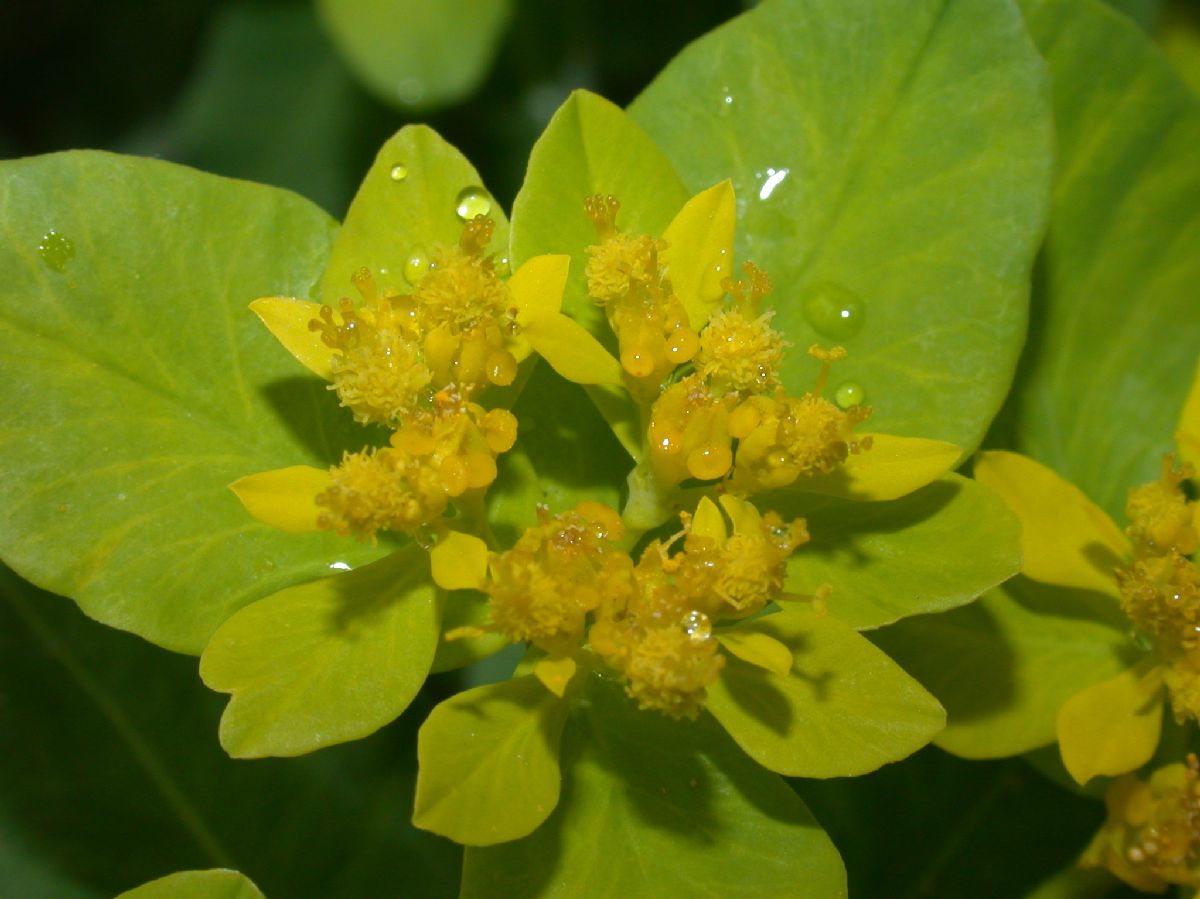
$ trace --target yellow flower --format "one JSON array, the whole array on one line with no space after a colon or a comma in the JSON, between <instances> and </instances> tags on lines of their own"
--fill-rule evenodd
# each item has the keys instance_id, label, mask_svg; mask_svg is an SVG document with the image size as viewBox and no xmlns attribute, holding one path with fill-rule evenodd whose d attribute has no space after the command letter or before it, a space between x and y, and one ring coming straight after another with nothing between
<instances>
[{"instance_id":1,"label":"yellow flower","mask_svg":"<svg viewBox=\"0 0 1200 899\"><path fill-rule=\"evenodd\" d=\"M1170 883L1200 888L1200 764L1194 754L1189 754L1186 764L1172 764L1157 769L1147 782L1133 776L1122 777L1109 784L1106 793L1107 819L1079 862L1084 867L1104 867L1133 887L1148 892L1163 892Z\"/></svg>"},{"instance_id":2,"label":"yellow flower","mask_svg":"<svg viewBox=\"0 0 1200 899\"><path fill-rule=\"evenodd\" d=\"M1197 548L1196 503L1187 501L1180 484L1195 473L1190 463L1175 467L1173 455L1165 456L1160 480L1132 490L1125 510L1130 522L1125 533L1078 489L1049 469L1025 457L1007 452L981 453L975 464L975 478L999 494L1022 521L1023 575L1040 582L1103 593L1118 603L1149 650L1135 665L1107 681L1088 687L1069 699L1057 713L1057 732L1063 763L1081 785L1096 775L1119 776L1149 761L1160 740L1163 699L1169 697L1177 721L1200 718L1200 572L1187 556ZM1188 427L1186 412L1181 431Z\"/></svg>"},{"instance_id":3,"label":"yellow flower","mask_svg":"<svg viewBox=\"0 0 1200 899\"><path fill-rule=\"evenodd\" d=\"M528 642L546 654L532 669L547 687L561 697L580 666L602 664L622 676L628 693L641 707L676 717L695 718L703 706L706 688L716 682L725 663L721 649L780 674L789 671L793 660L787 647L765 634L737 632L736 621L762 611L770 601L793 598L782 592L786 560L808 537L803 520L786 523L774 513L762 515L745 500L725 495L719 505L702 498L694 516L682 515L683 529L668 541L653 541L636 562L618 546L624 530L615 511L595 503L581 503L575 510L555 516L542 511L540 524L527 530L511 550L490 554L483 542L466 534L450 533L431 551L434 580L445 589L476 588L488 594L491 619L487 628L462 628L447 635L448 639L498 632L514 642Z\"/></svg>"},{"instance_id":4,"label":"yellow flower","mask_svg":"<svg viewBox=\"0 0 1200 899\"><path fill-rule=\"evenodd\" d=\"M477 217L466 224L458 244L436 252L433 269L422 278L411 295L380 293L369 270L360 270L351 279L362 303L343 298L337 310L306 301L277 297L259 299L250 305L281 343L307 367L330 382L330 387L361 424L382 424L395 430L388 447L349 454L328 472L303 465L249 476L231 486L254 517L295 533L325 528L370 539L379 529L413 532L440 520L450 501L469 491L482 491L496 478L495 456L510 449L516 437L516 419L504 409L487 410L472 398L489 387L513 383L519 362L536 349L566 376L619 380L619 368L593 338L559 311L569 263L567 256L540 256L529 260L506 282L485 250L495 227L489 219Z\"/></svg>"}]
</instances>

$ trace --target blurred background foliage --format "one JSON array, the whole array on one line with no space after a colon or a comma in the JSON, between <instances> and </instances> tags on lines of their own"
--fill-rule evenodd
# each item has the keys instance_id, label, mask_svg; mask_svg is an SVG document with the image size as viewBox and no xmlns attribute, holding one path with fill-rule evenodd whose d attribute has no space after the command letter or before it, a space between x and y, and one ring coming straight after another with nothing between
<instances>
[{"instance_id":1,"label":"blurred background foliage","mask_svg":"<svg viewBox=\"0 0 1200 899\"><path fill-rule=\"evenodd\" d=\"M0 157L17 157L83 146L151 156L295 190L340 218L380 143L407 121L427 121L473 161L496 198L508 207L522 180L527 152L554 110L574 87L587 87L624 106L688 42L742 10L733 0L514 0L278 2L11 0L0 7ZM232 762L215 739L223 699L200 685L194 658L176 656L85 619L73 604L41 592L0 568L0 895L27 897L101 897L178 869L227 865L242 869L272 898L315 896L453 896L457 893L459 848L410 827L416 728L432 705L469 682L503 675L499 668L435 677L412 709L376 737L300 759ZM1020 759L968 764L930 747L904 762L860 779L794 783L845 857L853 896L1020 897L1070 863L1104 816L1100 803L1060 788ZM1184 78L1200 90L1200 5L1192 0L1111 0L1159 41ZM1087 895L1119 895L1104 878L1088 880ZM1057 894L1053 882L1039 897L1083 895L1074 881ZM364 32L363 23L382 15L386 22ZM492 665L514 664L509 652Z\"/></svg>"}]
</instances>

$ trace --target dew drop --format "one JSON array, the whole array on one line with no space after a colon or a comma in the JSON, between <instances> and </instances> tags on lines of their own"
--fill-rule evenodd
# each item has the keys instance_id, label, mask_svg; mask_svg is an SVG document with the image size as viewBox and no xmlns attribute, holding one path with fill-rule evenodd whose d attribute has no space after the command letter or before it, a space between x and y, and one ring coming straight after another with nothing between
<instances>
[{"instance_id":1,"label":"dew drop","mask_svg":"<svg viewBox=\"0 0 1200 899\"><path fill-rule=\"evenodd\" d=\"M838 340L844 340L855 336L863 326L865 309L863 303L854 293L833 282L825 281L813 284L805 290L802 305L805 318L816 331L826 337Z\"/></svg>"},{"instance_id":2,"label":"dew drop","mask_svg":"<svg viewBox=\"0 0 1200 899\"><path fill-rule=\"evenodd\" d=\"M709 617L700 611L692 610L683 616L680 623L692 642L699 643L706 641L712 637L712 626Z\"/></svg>"},{"instance_id":3,"label":"dew drop","mask_svg":"<svg viewBox=\"0 0 1200 899\"><path fill-rule=\"evenodd\" d=\"M340 570L349 571L353 569L347 562L341 561L336 561L331 563L330 563L328 567L333 570Z\"/></svg>"},{"instance_id":4,"label":"dew drop","mask_svg":"<svg viewBox=\"0 0 1200 899\"><path fill-rule=\"evenodd\" d=\"M409 176L409 169L402 164L394 164L390 170L390 179L396 182L402 182Z\"/></svg>"},{"instance_id":5,"label":"dew drop","mask_svg":"<svg viewBox=\"0 0 1200 899\"><path fill-rule=\"evenodd\" d=\"M75 254L75 249L73 244L69 239L53 230L49 230L42 238L37 248L42 262L49 268L60 273L64 272L68 263Z\"/></svg>"},{"instance_id":6,"label":"dew drop","mask_svg":"<svg viewBox=\"0 0 1200 899\"><path fill-rule=\"evenodd\" d=\"M419 250L413 250L408 255L404 264L404 277L411 285L416 286L425 276L431 268L429 257L423 252Z\"/></svg>"},{"instance_id":7,"label":"dew drop","mask_svg":"<svg viewBox=\"0 0 1200 899\"><path fill-rule=\"evenodd\" d=\"M835 392L835 402L842 409L846 409L863 404L865 400L865 392L862 386L856 382L848 381L839 386Z\"/></svg>"},{"instance_id":8,"label":"dew drop","mask_svg":"<svg viewBox=\"0 0 1200 899\"><path fill-rule=\"evenodd\" d=\"M734 104L734 98L729 87L725 86L721 88L720 97L718 108L718 114L722 117L727 117L732 113Z\"/></svg>"},{"instance_id":9,"label":"dew drop","mask_svg":"<svg viewBox=\"0 0 1200 899\"><path fill-rule=\"evenodd\" d=\"M487 215L491 209L492 201L485 191L479 187L468 187L460 192L455 201L455 212L462 221L468 221L479 215Z\"/></svg>"}]
</instances>

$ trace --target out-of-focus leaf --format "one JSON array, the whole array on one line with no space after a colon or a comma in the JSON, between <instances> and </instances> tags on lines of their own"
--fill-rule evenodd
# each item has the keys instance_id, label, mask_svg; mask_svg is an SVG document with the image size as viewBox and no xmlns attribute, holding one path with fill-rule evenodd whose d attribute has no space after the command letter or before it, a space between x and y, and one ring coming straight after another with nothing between
<instances>
[{"instance_id":1,"label":"out-of-focus leaf","mask_svg":"<svg viewBox=\"0 0 1200 899\"><path fill-rule=\"evenodd\" d=\"M426 109L452 103L467 96L485 76L512 12L512 0L439 0L435 3L418 0L318 0L317 7L328 31L354 72L373 93L395 106Z\"/></svg>"},{"instance_id":2,"label":"out-of-focus leaf","mask_svg":"<svg viewBox=\"0 0 1200 899\"><path fill-rule=\"evenodd\" d=\"M1200 142L1200 98L1186 88L1144 33L1092 0L1027 0L1023 4L1029 27L1051 68L1058 153L1051 222L1035 282L1035 315L1026 362L1007 414L1016 448L1053 468L1116 517L1130 487L1155 478L1162 453L1168 450L1200 346L1200 308L1195 291L1200 279L1200 170L1194 149Z\"/></svg>"},{"instance_id":3,"label":"out-of-focus leaf","mask_svg":"<svg viewBox=\"0 0 1200 899\"><path fill-rule=\"evenodd\" d=\"M170 871L228 866L243 871L271 897L316 895L352 899L376 893L380 884L421 883L421 897L454 897L457 889L458 849L411 828L407 820L413 794L415 727L432 703L422 698L412 715L368 740L299 759L234 762L224 754L215 737L223 700L199 683L193 659L165 653L140 640L89 621L69 602L37 591L0 568L0 854L0 892L24 899L104 899Z\"/></svg>"},{"instance_id":4,"label":"out-of-focus leaf","mask_svg":"<svg viewBox=\"0 0 1200 899\"><path fill-rule=\"evenodd\" d=\"M312 204L284 191L218 178L160 162L89 152L73 152L0 164L0 271L0 377L10 388L0 416L0 556L36 584L74 598L89 615L175 650L198 653L221 621L256 598L329 571L334 562L357 567L387 550L325 534L297 536L276 531L252 520L226 486L240 476L292 464L328 465L363 443L362 434L317 378L307 376L246 307L255 297L271 294L310 294L328 256L335 224Z\"/></svg>"},{"instance_id":5,"label":"out-of-focus leaf","mask_svg":"<svg viewBox=\"0 0 1200 899\"><path fill-rule=\"evenodd\" d=\"M558 808L546 823L523 840L466 851L461 899L534 899L587 896L591 899L623 899L646 896L719 896L725 899L802 895L809 899L841 899L846 896L845 873L835 848L793 792L779 779L745 757L707 715L696 722L681 722L639 710L615 685L592 677L585 700L576 707L563 738L563 792Z\"/></svg>"},{"instance_id":6,"label":"out-of-focus leaf","mask_svg":"<svg viewBox=\"0 0 1200 899\"><path fill-rule=\"evenodd\" d=\"M427 555L412 543L392 555L362 568L291 587L258 601L236 613L217 630L201 657L200 674L209 688L233 694L219 726L222 745L233 757L292 756L366 736L395 719L414 698L429 672L438 641L439 618Z\"/></svg>"},{"instance_id":7,"label":"out-of-focus leaf","mask_svg":"<svg viewBox=\"0 0 1200 899\"><path fill-rule=\"evenodd\" d=\"M859 629L878 627L904 617L964 605L1019 571L1020 562L1019 528L1014 517L992 492L968 479L952 474L906 497L888 502L863 503L791 493L771 496L762 502L788 516L805 515L812 538L789 559L787 590L811 595L824 583L834 587L827 603L832 616Z\"/></svg>"},{"instance_id":8,"label":"out-of-focus leaf","mask_svg":"<svg viewBox=\"0 0 1200 899\"><path fill-rule=\"evenodd\" d=\"M209 869L211 870L178 872L160 878L120 894L116 899L264 899L263 895L250 880L238 872L225 869Z\"/></svg>"},{"instance_id":9,"label":"out-of-focus leaf","mask_svg":"<svg viewBox=\"0 0 1200 899\"><path fill-rule=\"evenodd\" d=\"M770 0L687 47L631 106L631 114L665 150L692 191L732 177L740 206L736 247L740 261L751 260L768 271L776 287L768 302L777 312L774 322L799 348L817 342L845 344L851 355L834 369L835 380L857 383L874 411L872 430L947 440L969 451L976 445L1007 392L1024 334L1029 273L1046 218L1051 160L1051 125L1044 69L1013 3L994 0ZM784 367L784 383L795 392L811 387L818 363L794 352Z\"/></svg>"}]
</instances>

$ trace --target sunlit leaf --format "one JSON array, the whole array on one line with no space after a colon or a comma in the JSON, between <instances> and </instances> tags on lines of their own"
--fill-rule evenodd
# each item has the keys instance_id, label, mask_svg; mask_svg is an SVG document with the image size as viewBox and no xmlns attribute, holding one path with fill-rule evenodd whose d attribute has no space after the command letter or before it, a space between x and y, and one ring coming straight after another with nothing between
<instances>
[{"instance_id":1,"label":"sunlit leaf","mask_svg":"<svg viewBox=\"0 0 1200 899\"><path fill-rule=\"evenodd\" d=\"M751 757L769 769L792 776L831 777L862 774L906 756L928 743L945 724L945 714L937 700L864 637L831 616L819 617L804 609L768 616L740 626L746 630L763 632L790 648L794 661L791 673L783 677L730 656L717 684L709 688L708 709Z\"/></svg>"},{"instance_id":2,"label":"sunlit leaf","mask_svg":"<svg viewBox=\"0 0 1200 899\"><path fill-rule=\"evenodd\" d=\"M418 740L419 767L413 822L417 826L472 846L490 845L526 836L548 818L558 801L560 788L558 749L569 706L533 676L529 675L461 692L437 706L422 725Z\"/></svg>"},{"instance_id":3,"label":"sunlit leaf","mask_svg":"<svg viewBox=\"0 0 1200 899\"><path fill-rule=\"evenodd\" d=\"M857 628L877 627L907 616L961 606L1018 572L1020 562L1019 527L1014 517L994 494L966 478L950 475L908 496L890 502L864 503L795 494L772 496L762 502L788 516L805 515L812 538L789 559L787 589L811 595L824 583L834 588L827 601L832 616Z\"/></svg>"},{"instance_id":4,"label":"sunlit leaf","mask_svg":"<svg viewBox=\"0 0 1200 899\"><path fill-rule=\"evenodd\" d=\"M1194 371L1200 339L1200 303L1196 303L1196 284L1200 282L1200 170L1194 150L1200 140L1200 98L1180 82L1160 53L1137 27L1088 0L1029 0L1023 3L1032 36L1045 53L1052 77L1058 158L1051 223L1035 284L1033 341L1010 409L1015 447L1045 464L1076 485L1114 517L1120 515L1128 488L1156 477L1161 455L1171 448L1173 432Z\"/></svg>"},{"instance_id":5,"label":"sunlit leaf","mask_svg":"<svg viewBox=\"0 0 1200 899\"><path fill-rule=\"evenodd\" d=\"M288 588L240 610L217 630L201 658L200 675L211 689L233 694L220 724L221 745L234 757L288 756L367 736L399 715L413 699L428 674L437 644L438 613L425 552L412 545L364 568Z\"/></svg>"},{"instance_id":6,"label":"sunlit leaf","mask_svg":"<svg viewBox=\"0 0 1200 899\"><path fill-rule=\"evenodd\" d=\"M295 464L326 466L363 442L362 434L317 378L307 375L246 307L259 295L310 294L329 252L335 224L308 202L282 191L221 179L151 160L74 152L0 164L4 236L0 243L0 379L24 387L7 395L0 417L0 555L32 582L75 599L89 615L176 650L199 653L221 620L261 596L329 571L331 563L362 564L387 550L323 534L297 537L254 522L226 486L240 476Z\"/></svg>"},{"instance_id":7,"label":"sunlit leaf","mask_svg":"<svg viewBox=\"0 0 1200 899\"><path fill-rule=\"evenodd\" d=\"M526 839L487 848L466 850L461 899L563 899L580 896L611 899L647 896L706 896L741 899L801 894L809 899L845 899L846 876L837 852L803 804L781 780L747 759L710 718L681 723L637 708L615 685L591 678L587 701L576 707L563 738L563 792L557 811Z\"/></svg>"},{"instance_id":8,"label":"sunlit leaf","mask_svg":"<svg viewBox=\"0 0 1200 899\"><path fill-rule=\"evenodd\" d=\"M835 382L855 382L874 410L870 430L946 440L970 452L1005 396L1023 339L1029 274L1045 219L1051 160L1051 131L1044 70L1014 4L992 0L783 0L767 3L698 40L679 55L631 106L631 114L665 150L692 191L731 177L739 201L736 253L766 269L774 283L775 322L800 349L816 341L846 345L850 358L834 367ZM795 392L811 387L818 366L801 352L790 354L783 380Z\"/></svg>"}]
</instances>

